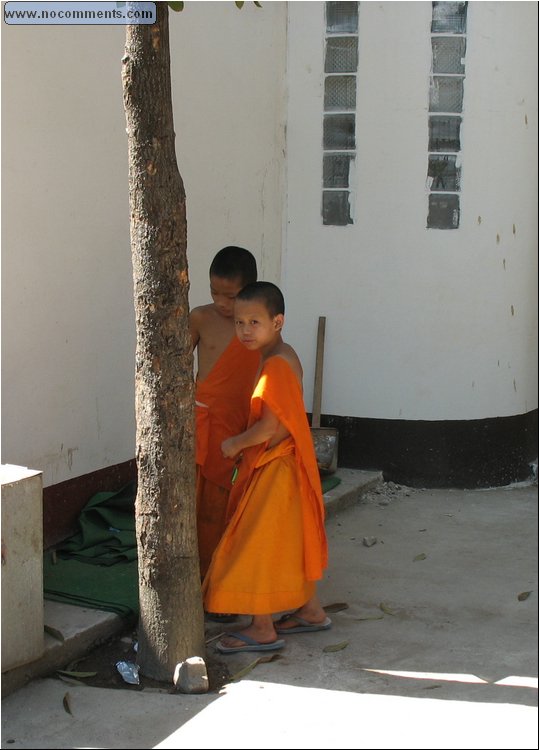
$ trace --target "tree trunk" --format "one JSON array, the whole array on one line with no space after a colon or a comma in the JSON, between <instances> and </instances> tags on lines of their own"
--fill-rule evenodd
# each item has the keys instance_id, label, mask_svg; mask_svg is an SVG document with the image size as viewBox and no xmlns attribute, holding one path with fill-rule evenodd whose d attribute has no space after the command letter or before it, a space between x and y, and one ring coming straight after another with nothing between
<instances>
[{"instance_id":1,"label":"tree trunk","mask_svg":"<svg viewBox=\"0 0 539 750\"><path fill-rule=\"evenodd\" d=\"M136 450L138 473L136 508L140 606L138 663L142 674L157 680L172 682L176 664L191 656L205 656L204 627L195 518L194 410L193 358L188 323L188 272L187 268L185 194L175 155L171 89L167 2L158 2L155 25L128 25L122 75L129 150L130 224L136 322Z\"/></svg>"}]
</instances>

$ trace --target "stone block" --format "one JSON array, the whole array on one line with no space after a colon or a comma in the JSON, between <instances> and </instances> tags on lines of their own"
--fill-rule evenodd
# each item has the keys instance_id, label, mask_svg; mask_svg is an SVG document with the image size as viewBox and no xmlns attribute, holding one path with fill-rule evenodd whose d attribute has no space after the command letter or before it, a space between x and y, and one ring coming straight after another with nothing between
<instances>
[{"instance_id":1,"label":"stone block","mask_svg":"<svg viewBox=\"0 0 539 750\"><path fill-rule=\"evenodd\" d=\"M1 547L2 551L1 586L1 601L2 673L40 658L44 651L43 555L42 492L42 476L41 472L9 464L0 466L1 494Z\"/></svg>"},{"instance_id":2,"label":"stone block","mask_svg":"<svg viewBox=\"0 0 539 750\"><path fill-rule=\"evenodd\" d=\"M175 687L179 692L191 694L196 693L204 693L208 691L209 685L206 665L202 657L197 656L193 656L184 661L177 664L176 667L173 680Z\"/></svg>"}]
</instances>

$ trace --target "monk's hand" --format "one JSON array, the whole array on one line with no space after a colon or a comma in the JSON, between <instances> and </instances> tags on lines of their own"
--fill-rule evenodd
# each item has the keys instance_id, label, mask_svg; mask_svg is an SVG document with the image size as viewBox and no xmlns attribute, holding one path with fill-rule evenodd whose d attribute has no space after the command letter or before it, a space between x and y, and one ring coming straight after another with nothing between
<instances>
[{"instance_id":1,"label":"monk's hand","mask_svg":"<svg viewBox=\"0 0 539 750\"><path fill-rule=\"evenodd\" d=\"M239 454L241 449L237 445L237 443L234 437L232 437L227 439L222 442L221 447L222 453L225 458L233 458Z\"/></svg>"}]
</instances>

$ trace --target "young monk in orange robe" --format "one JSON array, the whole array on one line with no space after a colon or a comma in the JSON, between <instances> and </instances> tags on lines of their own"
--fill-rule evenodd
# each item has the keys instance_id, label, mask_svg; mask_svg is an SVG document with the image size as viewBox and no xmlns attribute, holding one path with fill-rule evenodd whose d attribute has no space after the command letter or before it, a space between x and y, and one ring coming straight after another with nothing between
<instances>
[{"instance_id":1,"label":"young monk in orange robe","mask_svg":"<svg viewBox=\"0 0 539 750\"><path fill-rule=\"evenodd\" d=\"M222 446L223 455L237 459L238 477L230 495L229 522L214 555L203 585L205 607L214 611L230 611L253 615L251 624L240 632L227 633L215 647L222 653L245 651L275 650L285 644L278 634L328 629L331 625L316 595L316 581L320 579L327 564L327 543L324 524L324 509L319 472L303 400L301 364L293 348L282 341L281 331L284 321L284 301L279 288L267 281L247 285L236 297L235 314L237 334L247 349L261 352L261 364L256 386L252 396L248 429L223 441ZM274 623L273 614L290 609L296 610Z\"/></svg>"},{"instance_id":2,"label":"young monk in orange robe","mask_svg":"<svg viewBox=\"0 0 539 750\"><path fill-rule=\"evenodd\" d=\"M210 292L214 302L191 310L189 322L194 347L197 351L198 367L196 383L196 497L198 538L201 576L205 575L213 553L224 531L229 494L232 484L234 461L222 454L221 443L232 432L239 432L246 428L249 411L249 402L260 357L259 352L247 350L237 339L233 314L235 297L244 285L257 279L256 259L247 249L229 245L217 253L210 267Z\"/></svg>"}]
</instances>

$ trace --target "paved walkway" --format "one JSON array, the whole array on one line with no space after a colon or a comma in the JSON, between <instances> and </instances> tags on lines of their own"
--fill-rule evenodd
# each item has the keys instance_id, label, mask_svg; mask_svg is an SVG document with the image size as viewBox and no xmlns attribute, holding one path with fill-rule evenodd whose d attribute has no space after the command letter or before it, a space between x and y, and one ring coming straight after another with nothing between
<instances>
[{"instance_id":1,"label":"paved walkway","mask_svg":"<svg viewBox=\"0 0 539 750\"><path fill-rule=\"evenodd\" d=\"M25 748L264 748L287 747L336 748L537 748L537 485L524 485L486 490L411 490L381 483L379 476L374 483L354 497L329 498L327 526L331 563L320 589L323 604L342 603L348 607L331 615L334 627L328 632L287 636L287 645L273 662L261 663L216 694L194 696L155 691L110 690L70 685L53 678L35 678L2 700L2 747ZM226 656L232 675L254 664L256 653ZM71 714L63 706L68 691ZM525 600L517 596L526 591L532 592Z\"/></svg>"}]
</instances>

